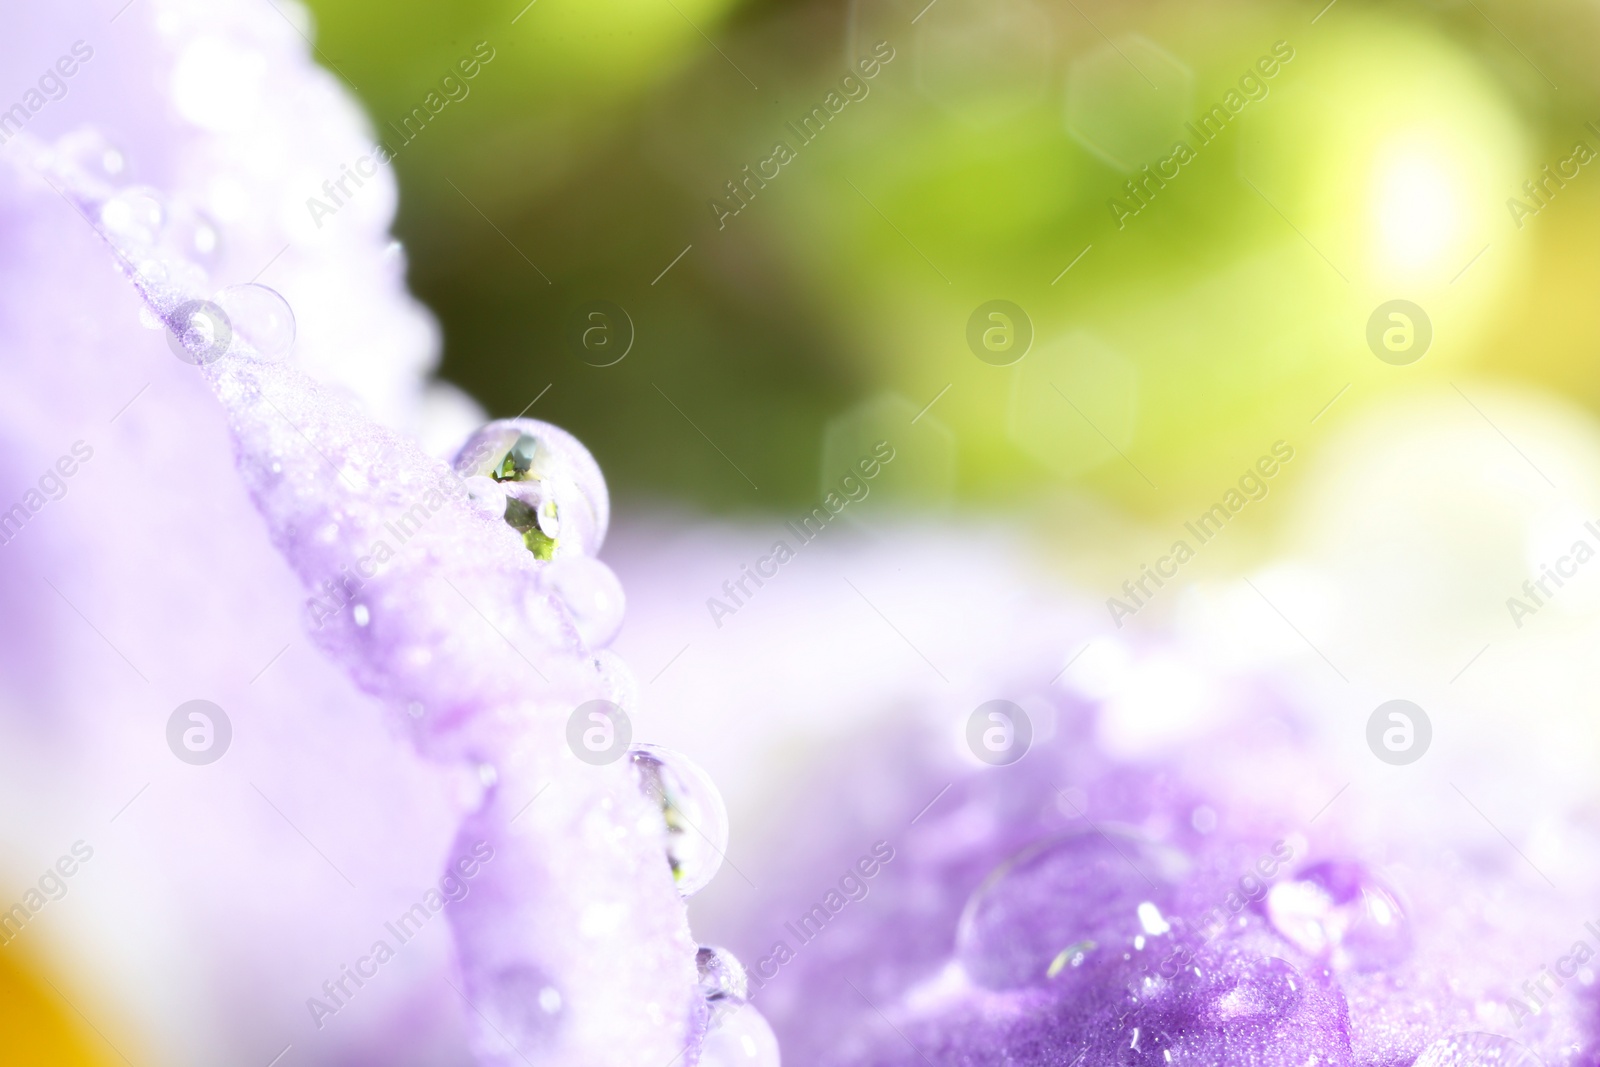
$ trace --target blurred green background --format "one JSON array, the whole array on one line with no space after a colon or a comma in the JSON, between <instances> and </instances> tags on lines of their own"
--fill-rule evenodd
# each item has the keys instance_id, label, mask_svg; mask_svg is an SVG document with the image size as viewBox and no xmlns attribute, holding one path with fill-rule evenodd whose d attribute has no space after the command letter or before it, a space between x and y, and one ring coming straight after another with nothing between
<instances>
[{"instance_id":1,"label":"blurred green background","mask_svg":"<svg viewBox=\"0 0 1600 1067\"><path fill-rule=\"evenodd\" d=\"M1592 238L1600 229L1600 165L1545 187L1543 207L1523 190L1596 135L1599 13L1591 4L1499 0L1107 3L1096 0L824 0L798 3L674 0L467 0L455 4L313 0L320 52L359 92L383 138L481 41L494 50L463 98L446 105L395 158L412 287L444 323L444 373L498 416L514 415L550 384L532 414L571 428L597 453L619 501L665 500L712 511L803 509L862 436L899 434L913 458L890 489L918 502L979 508L1082 490L1149 518L1207 505L1278 438L1305 444L1383 392L1473 373L1532 379L1595 407L1600 391L1590 360L1598 330ZM1398 297L1423 307L1434 331L1426 357L1405 367L1379 361L1365 340L1373 309ZM992 367L968 349L967 321L981 303L1011 300L1032 320L1033 346L1019 363ZM574 316L596 299L624 307L637 337L621 363L596 368L566 341ZM893 55L809 144L788 126L821 104L881 41ZM780 141L795 154L723 227L711 203ZM1146 164L1177 176L1147 184L1142 208L1123 185ZM1208 144L1188 128L1216 105L1229 122ZM1180 138L1194 150L1190 161L1166 164ZM1514 219L1510 197L1542 209Z\"/></svg>"}]
</instances>

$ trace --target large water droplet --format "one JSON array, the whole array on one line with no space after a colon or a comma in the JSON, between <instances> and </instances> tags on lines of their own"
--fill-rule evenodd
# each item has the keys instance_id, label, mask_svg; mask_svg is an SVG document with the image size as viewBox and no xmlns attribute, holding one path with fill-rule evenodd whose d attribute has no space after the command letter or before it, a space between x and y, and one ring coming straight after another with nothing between
<instances>
[{"instance_id":1,"label":"large water droplet","mask_svg":"<svg viewBox=\"0 0 1600 1067\"><path fill-rule=\"evenodd\" d=\"M659 805L666 823L668 858L679 893L686 898L709 883L723 860L728 842L728 819L725 805L719 792L707 773L680 753L654 745L637 745L629 754L639 775L642 790Z\"/></svg>"},{"instance_id":2,"label":"large water droplet","mask_svg":"<svg viewBox=\"0 0 1600 1067\"><path fill-rule=\"evenodd\" d=\"M625 600L621 583L609 567L592 557L573 555L554 560L546 575L546 580L569 609L581 636L590 648L603 647L611 643L622 626L625 610Z\"/></svg>"},{"instance_id":3,"label":"large water droplet","mask_svg":"<svg viewBox=\"0 0 1600 1067\"><path fill-rule=\"evenodd\" d=\"M709 1031L702 1046L699 1067L780 1067L781 1061L777 1040L770 1027L757 1009L745 1003L723 1018L720 1025Z\"/></svg>"},{"instance_id":4,"label":"large water droplet","mask_svg":"<svg viewBox=\"0 0 1600 1067\"><path fill-rule=\"evenodd\" d=\"M712 1027L718 1026L723 1018L743 1004L748 999L748 977L741 962L728 950L713 946L701 946L697 953L697 966L700 991L710 1010Z\"/></svg>"},{"instance_id":5,"label":"large water droplet","mask_svg":"<svg viewBox=\"0 0 1600 1067\"><path fill-rule=\"evenodd\" d=\"M1213 991L1206 1009L1206 1018L1215 1025L1226 1026L1243 1021L1274 1021L1287 1018L1298 1011L1304 995L1302 978L1290 964L1276 957L1259 960L1243 974L1219 982L1219 987Z\"/></svg>"},{"instance_id":6,"label":"large water droplet","mask_svg":"<svg viewBox=\"0 0 1600 1067\"><path fill-rule=\"evenodd\" d=\"M493 421L472 435L458 453L453 466L462 477L485 476L503 484L515 505L507 508L507 521L522 533L529 549L542 558L551 559L566 555L595 555L602 544L609 519L609 503L605 483L598 466L581 443L561 429L533 419L521 418Z\"/></svg>"},{"instance_id":7,"label":"large water droplet","mask_svg":"<svg viewBox=\"0 0 1600 1067\"><path fill-rule=\"evenodd\" d=\"M234 332L250 344L262 358L271 360L282 357L294 343L296 330L295 320L289 304L278 292L264 285L251 283L224 288L213 300L229 315Z\"/></svg>"},{"instance_id":8,"label":"large water droplet","mask_svg":"<svg viewBox=\"0 0 1600 1067\"><path fill-rule=\"evenodd\" d=\"M1035 843L1001 864L972 894L958 924L956 956L973 979L990 988L1005 989L1040 983L1072 984L1103 961L1116 960L1147 945L1154 953L1156 940L1145 932L1151 921L1170 909L1175 887L1187 867L1187 858L1179 851L1125 831L1075 832Z\"/></svg>"},{"instance_id":9,"label":"large water droplet","mask_svg":"<svg viewBox=\"0 0 1600 1067\"><path fill-rule=\"evenodd\" d=\"M1544 1067L1543 1061L1524 1046L1508 1038L1482 1032L1457 1034L1430 1044L1413 1063L1413 1067Z\"/></svg>"},{"instance_id":10,"label":"large water droplet","mask_svg":"<svg viewBox=\"0 0 1600 1067\"><path fill-rule=\"evenodd\" d=\"M1264 905L1269 920L1279 934L1309 955L1326 961L1337 970L1372 971L1386 968L1403 960L1411 951L1412 937L1406 916L1394 891L1361 864L1344 861L1328 861L1311 866L1270 889Z\"/></svg>"}]
</instances>

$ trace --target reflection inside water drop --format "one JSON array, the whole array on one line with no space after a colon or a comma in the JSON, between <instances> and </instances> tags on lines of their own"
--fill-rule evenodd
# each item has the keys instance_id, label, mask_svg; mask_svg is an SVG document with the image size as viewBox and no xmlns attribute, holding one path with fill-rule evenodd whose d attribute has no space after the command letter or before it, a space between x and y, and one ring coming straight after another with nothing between
<instances>
[{"instance_id":1,"label":"reflection inside water drop","mask_svg":"<svg viewBox=\"0 0 1600 1067\"><path fill-rule=\"evenodd\" d=\"M668 860L680 895L687 897L707 885L720 866L728 843L728 816L722 797L707 773L680 753L654 745L637 745L629 755L639 775L641 790L659 805L666 824Z\"/></svg>"}]
</instances>

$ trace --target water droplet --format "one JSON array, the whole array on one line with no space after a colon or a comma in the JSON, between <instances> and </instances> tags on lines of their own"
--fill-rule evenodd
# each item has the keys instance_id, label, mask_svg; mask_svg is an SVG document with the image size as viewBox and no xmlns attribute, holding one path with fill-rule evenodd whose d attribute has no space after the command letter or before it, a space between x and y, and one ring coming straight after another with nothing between
<instances>
[{"instance_id":1,"label":"water droplet","mask_svg":"<svg viewBox=\"0 0 1600 1067\"><path fill-rule=\"evenodd\" d=\"M608 566L588 556L567 556L554 560L545 579L570 610L582 639L591 647L603 647L611 643L621 628L625 611L625 599L621 583Z\"/></svg>"},{"instance_id":2,"label":"water droplet","mask_svg":"<svg viewBox=\"0 0 1600 1067\"><path fill-rule=\"evenodd\" d=\"M1216 990L1206 1011L1209 1021L1224 1026L1242 1020L1259 1020L1274 1021L1289 1017L1299 1010L1303 994L1303 980L1295 969L1285 961L1275 958L1267 958L1257 962L1235 981L1222 983L1224 988Z\"/></svg>"},{"instance_id":3,"label":"water droplet","mask_svg":"<svg viewBox=\"0 0 1600 1067\"><path fill-rule=\"evenodd\" d=\"M453 466L462 477L484 476L501 483L515 504L507 506L507 521L522 533L531 550L542 559L575 554L594 556L602 544L609 518L609 504L605 483L597 464L580 442L559 428L532 419L521 418L495 421L478 430L459 450Z\"/></svg>"},{"instance_id":4,"label":"water droplet","mask_svg":"<svg viewBox=\"0 0 1600 1067\"><path fill-rule=\"evenodd\" d=\"M1129 832L1112 829L1103 834L1091 831L1073 832L1034 843L1001 864L972 894L957 925L956 955L973 980L996 990L1047 982L1058 985L1134 950L1134 941L1146 931L1141 916L1159 920L1163 908L1171 910L1175 886L1189 864L1183 853ZM1052 966L1068 946L1072 955L1083 954L1079 967Z\"/></svg>"},{"instance_id":5,"label":"water droplet","mask_svg":"<svg viewBox=\"0 0 1600 1067\"><path fill-rule=\"evenodd\" d=\"M1413 1067L1544 1067L1543 1061L1524 1046L1507 1038L1492 1034L1479 1032L1458 1034L1439 1040L1428 1046L1414 1062Z\"/></svg>"},{"instance_id":6,"label":"water droplet","mask_svg":"<svg viewBox=\"0 0 1600 1067\"><path fill-rule=\"evenodd\" d=\"M489 763L480 763L477 769L478 779L485 788L492 788L498 783L498 773L495 767Z\"/></svg>"},{"instance_id":7,"label":"water droplet","mask_svg":"<svg viewBox=\"0 0 1600 1067\"><path fill-rule=\"evenodd\" d=\"M723 1018L720 1025L709 1031L702 1046L699 1063L701 1067L780 1067L780 1056L777 1040L766 1020L755 1007L745 1003Z\"/></svg>"},{"instance_id":8,"label":"water droplet","mask_svg":"<svg viewBox=\"0 0 1600 1067\"><path fill-rule=\"evenodd\" d=\"M352 610L352 619L358 627L366 627L370 621L370 612L366 605L362 604L356 604Z\"/></svg>"},{"instance_id":9,"label":"water droplet","mask_svg":"<svg viewBox=\"0 0 1600 1067\"><path fill-rule=\"evenodd\" d=\"M713 946L701 946L696 954L700 990L711 1012L711 1026L717 1026L723 1017L744 1003L748 997L748 977L741 962L728 950Z\"/></svg>"},{"instance_id":10,"label":"water droplet","mask_svg":"<svg viewBox=\"0 0 1600 1067\"><path fill-rule=\"evenodd\" d=\"M722 797L707 773L681 753L653 745L636 745L630 752L630 757L639 774L641 789L660 806L667 828L667 848L668 858L679 893L686 898L707 885L723 861L728 839L728 817Z\"/></svg>"},{"instance_id":11,"label":"water droplet","mask_svg":"<svg viewBox=\"0 0 1600 1067\"><path fill-rule=\"evenodd\" d=\"M109 235L127 245L148 246L154 244L166 215L164 203L156 191L147 187L138 186L125 189L113 195L100 206L100 221Z\"/></svg>"},{"instance_id":12,"label":"water droplet","mask_svg":"<svg viewBox=\"0 0 1600 1067\"><path fill-rule=\"evenodd\" d=\"M538 997L538 1002L541 1009L549 1014L554 1014L560 1010L562 1003L562 999L558 990L552 986L548 986L540 990Z\"/></svg>"},{"instance_id":13,"label":"water droplet","mask_svg":"<svg viewBox=\"0 0 1600 1067\"><path fill-rule=\"evenodd\" d=\"M1311 866L1269 890L1265 903L1266 914L1276 932L1312 957L1326 960L1337 970L1369 971L1387 968L1404 959L1410 952L1412 941L1409 923L1396 894L1364 866L1354 862L1330 861Z\"/></svg>"},{"instance_id":14,"label":"water droplet","mask_svg":"<svg viewBox=\"0 0 1600 1067\"><path fill-rule=\"evenodd\" d=\"M229 315L234 332L241 337L264 359L277 359L284 355L294 343L296 328L294 316L289 304L278 292L264 285L250 283L226 288L216 294L214 301Z\"/></svg>"},{"instance_id":15,"label":"water droplet","mask_svg":"<svg viewBox=\"0 0 1600 1067\"><path fill-rule=\"evenodd\" d=\"M1191 815L1191 825L1198 832L1202 834L1210 834L1215 830L1218 824L1218 816L1215 810L1208 806L1203 805L1194 809Z\"/></svg>"}]
</instances>

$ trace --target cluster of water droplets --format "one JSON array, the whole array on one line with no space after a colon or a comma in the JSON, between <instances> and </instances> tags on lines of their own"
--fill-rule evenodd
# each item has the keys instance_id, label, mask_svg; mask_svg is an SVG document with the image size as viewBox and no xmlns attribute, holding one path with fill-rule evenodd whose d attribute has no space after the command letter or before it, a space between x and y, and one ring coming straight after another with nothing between
<instances>
[{"instance_id":1,"label":"cluster of water droplets","mask_svg":"<svg viewBox=\"0 0 1600 1067\"><path fill-rule=\"evenodd\" d=\"M1252 894L1225 888L1211 906L1196 903L1190 854L1136 831L1108 826L1051 836L1028 846L1001 863L972 893L959 920L954 957L971 981L991 991L1049 997L1056 1033L1075 1035L1084 1063L1283 1067L1317 1064L1335 1067L1354 1063L1341 979L1400 965L1412 951L1412 935L1399 894L1372 870L1354 862L1319 862L1282 876L1263 896L1261 882L1251 881ZM1467 1035L1435 1043L1418 1063L1430 1067L1474 1067L1501 1063L1525 1066L1518 1046L1491 1035Z\"/></svg>"},{"instance_id":2,"label":"cluster of water droplets","mask_svg":"<svg viewBox=\"0 0 1600 1067\"><path fill-rule=\"evenodd\" d=\"M628 753L643 793L660 808L667 832L667 860L680 894L686 898L706 887L721 866L728 841L728 819L725 804L708 774L686 756L664 747L638 744ZM780 1061L777 1043L769 1025L749 1000L747 975L743 966L727 949L702 945L697 956L700 991L705 1010L705 1032L697 1063L705 1067L777 1067Z\"/></svg>"},{"instance_id":3,"label":"cluster of water droplets","mask_svg":"<svg viewBox=\"0 0 1600 1067\"><path fill-rule=\"evenodd\" d=\"M602 473L586 449L566 432L535 419L518 418L493 421L469 437L452 464L475 508L516 530L529 552L542 562L540 585L564 605L582 639L593 652L609 697L625 709L635 705L636 689L625 663L604 648L619 632L626 608L621 584L611 570L596 557L609 521L608 497ZM710 776L685 755L656 745L636 744L626 754L642 792L660 811L665 830L666 859L679 894L686 898L703 889L720 869L728 843L729 821L725 803ZM696 1062L704 1067L777 1067L780 1061L776 1039L764 1018L750 1003L745 967L726 949L702 945L697 956L704 1029Z\"/></svg>"},{"instance_id":4,"label":"cluster of water droplets","mask_svg":"<svg viewBox=\"0 0 1600 1067\"><path fill-rule=\"evenodd\" d=\"M223 244L219 227L198 207L145 185L125 183L126 156L96 131L85 129L64 136L47 146L29 141L35 171L53 186L111 246L120 265L157 312L143 307L139 316L146 327L166 331L172 352L185 361L202 367L226 356L265 360L284 359L295 341L295 319L289 304L276 290L252 280L214 289L210 274L222 263ZM197 298L195 294L211 292L210 298Z\"/></svg>"}]
</instances>

